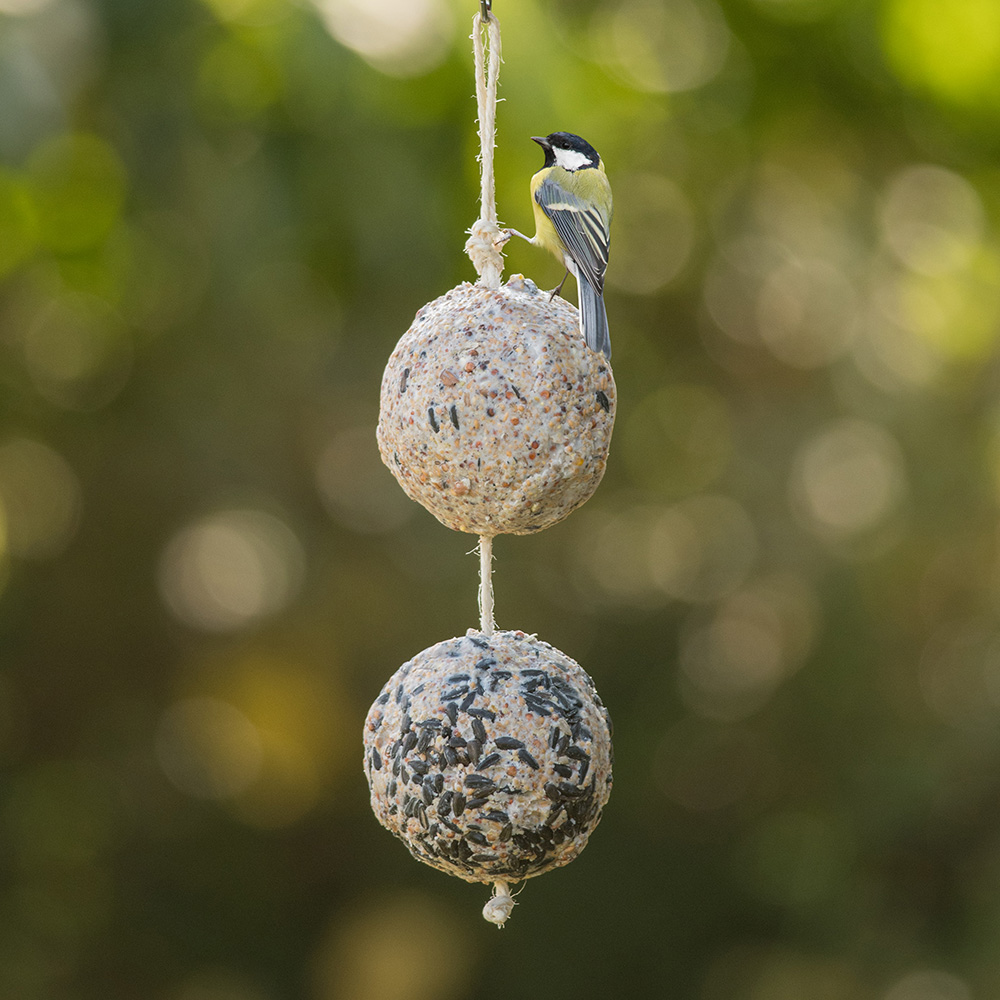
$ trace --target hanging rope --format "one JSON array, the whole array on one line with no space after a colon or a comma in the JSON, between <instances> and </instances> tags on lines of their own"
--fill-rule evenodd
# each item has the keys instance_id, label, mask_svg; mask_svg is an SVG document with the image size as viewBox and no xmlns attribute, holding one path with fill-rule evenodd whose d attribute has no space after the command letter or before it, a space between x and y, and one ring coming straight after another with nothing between
<instances>
[{"instance_id":1,"label":"hanging rope","mask_svg":"<svg viewBox=\"0 0 1000 1000\"><path fill-rule=\"evenodd\" d=\"M496 244L501 235L497 222L494 175L494 151L495 147L497 88L501 57L500 24L485 0L473 20L473 44L475 63L480 150L481 178L480 217L467 232L471 234L465 248L480 277L479 283L490 289L499 289L503 266L503 257Z\"/></svg>"},{"instance_id":2,"label":"hanging rope","mask_svg":"<svg viewBox=\"0 0 1000 1000\"><path fill-rule=\"evenodd\" d=\"M492 582L492 537L483 535L479 537L480 569L479 606L480 614L480 631L487 636L491 636L496 627L494 616L494 596Z\"/></svg>"},{"instance_id":3,"label":"hanging rope","mask_svg":"<svg viewBox=\"0 0 1000 1000\"><path fill-rule=\"evenodd\" d=\"M480 217L469 230L470 236L465 248L480 277L480 284L489 289L499 289L503 268L503 257L497 245L501 233L497 225L494 173L495 130L498 76L501 59L500 29L498 20L490 11L491 0L481 0L481 9L473 21L473 40L476 79L481 173ZM479 539L480 567L479 607L481 633L491 637L496 627L494 617L494 595L492 581L492 536L481 535ZM509 917L514 904L506 881L499 880L494 883L492 896L483 909L483 918L501 928ZM484 33L489 54L488 67L484 48Z\"/></svg>"},{"instance_id":4,"label":"hanging rope","mask_svg":"<svg viewBox=\"0 0 1000 1000\"><path fill-rule=\"evenodd\" d=\"M497 224L494 172L497 90L501 56L500 24L490 8L492 0L480 0L480 10L474 17L472 38L474 51L481 174L480 217L469 230L470 236L465 248L480 277L480 284L489 289L499 289L503 267L503 257L497 245L501 234ZM479 537L480 568L479 608L481 632L489 637L495 630L492 576L492 537L483 535Z\"/></svg>"}]
</instances>

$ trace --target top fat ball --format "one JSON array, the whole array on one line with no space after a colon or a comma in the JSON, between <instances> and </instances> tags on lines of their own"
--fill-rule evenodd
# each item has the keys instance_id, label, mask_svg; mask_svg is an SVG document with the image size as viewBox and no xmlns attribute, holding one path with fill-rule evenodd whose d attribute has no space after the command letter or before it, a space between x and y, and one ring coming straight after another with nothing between
<instances>
[{"instance_id":1,"label":"top fat ball","mask_svg":"<svg viewBox=\"0 0 1000 1000\"><path fill-rule=\"evenodd\" d=\"M482 535L531 534L557 523L590 498L605 472L616 407L616 388L607 357L588 349L580 334L578 310L517 275L497 291L464 283L421 309L391 355L383 376L377 437L382 458L406 493L451 529Z\"/></svg>"}]
</instances>

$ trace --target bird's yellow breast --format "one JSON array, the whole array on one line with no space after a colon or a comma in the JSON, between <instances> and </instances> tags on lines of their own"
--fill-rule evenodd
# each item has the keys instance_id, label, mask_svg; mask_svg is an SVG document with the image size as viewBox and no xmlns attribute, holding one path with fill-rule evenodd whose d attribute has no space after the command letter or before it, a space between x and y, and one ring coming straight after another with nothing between
<instances>
[{"instance_id":1,"label":"bird's yellow breast","mask_svg":"<svg viewBox=\"0 0 1000 1000\"><path fill-rule=\"evenodd\" d=\"M564 251L562 242L551 221L537 202L533 200L533 210L536 230L534 238L535 242L558 258L561 264L564 260Z\"/></svg>"}]
</instances>

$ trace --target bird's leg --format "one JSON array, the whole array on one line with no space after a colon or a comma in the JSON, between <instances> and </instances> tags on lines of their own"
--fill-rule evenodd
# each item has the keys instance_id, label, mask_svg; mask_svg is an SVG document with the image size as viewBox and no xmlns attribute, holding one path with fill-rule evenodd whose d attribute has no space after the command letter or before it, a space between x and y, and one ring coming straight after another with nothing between
<instances>
[{"instance_id":1,"label":"bird's leg","mask_svg":"<svg viewBox=\"0 0 1000 1000\"><path fill-rule=\"evenodd\" d=\"M516 230L508 228L500 230L500 238L494 242L494 246L501 247L513 236L519 237L527 242L532 243L533 239L528 237Z\"/></svg>"},{"instance_id":2,"label":"bird's leg","mask_svg":"<svg viewBox=\"0 0 1000 1000\"><path fill-rule=\"evenodd\" d=\"M570 273L568 269L567 269L561 281L550 293L549 298L550 302L558 295L560 294L565 283Z\"/></svg>"}]
</instances>

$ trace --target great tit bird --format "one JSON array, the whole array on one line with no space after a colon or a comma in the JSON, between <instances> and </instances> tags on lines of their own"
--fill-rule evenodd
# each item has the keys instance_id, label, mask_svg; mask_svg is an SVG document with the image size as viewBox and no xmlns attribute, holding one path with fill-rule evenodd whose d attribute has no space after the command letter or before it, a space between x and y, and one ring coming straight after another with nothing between
<instances>
[{"instance_id":1,"label":"great tit bird","mask_svg":"<svg viewBox=\"0 0 1000 1000\"><path fill-rule=\"evenodd\" d=\"M530 181L536 229L535 237L530 238L512 229L505 230L506 237L516 235L553 253L576 279L582 332L589 347L610 357L611 351L607 317L603 299L604 278L609 258L610 225L613 209L611 189L600 156L592 146L579 136L565 132L556 132L544 137L531 137L545 152L545 163Z\"/></svg>"}]
</instances>

